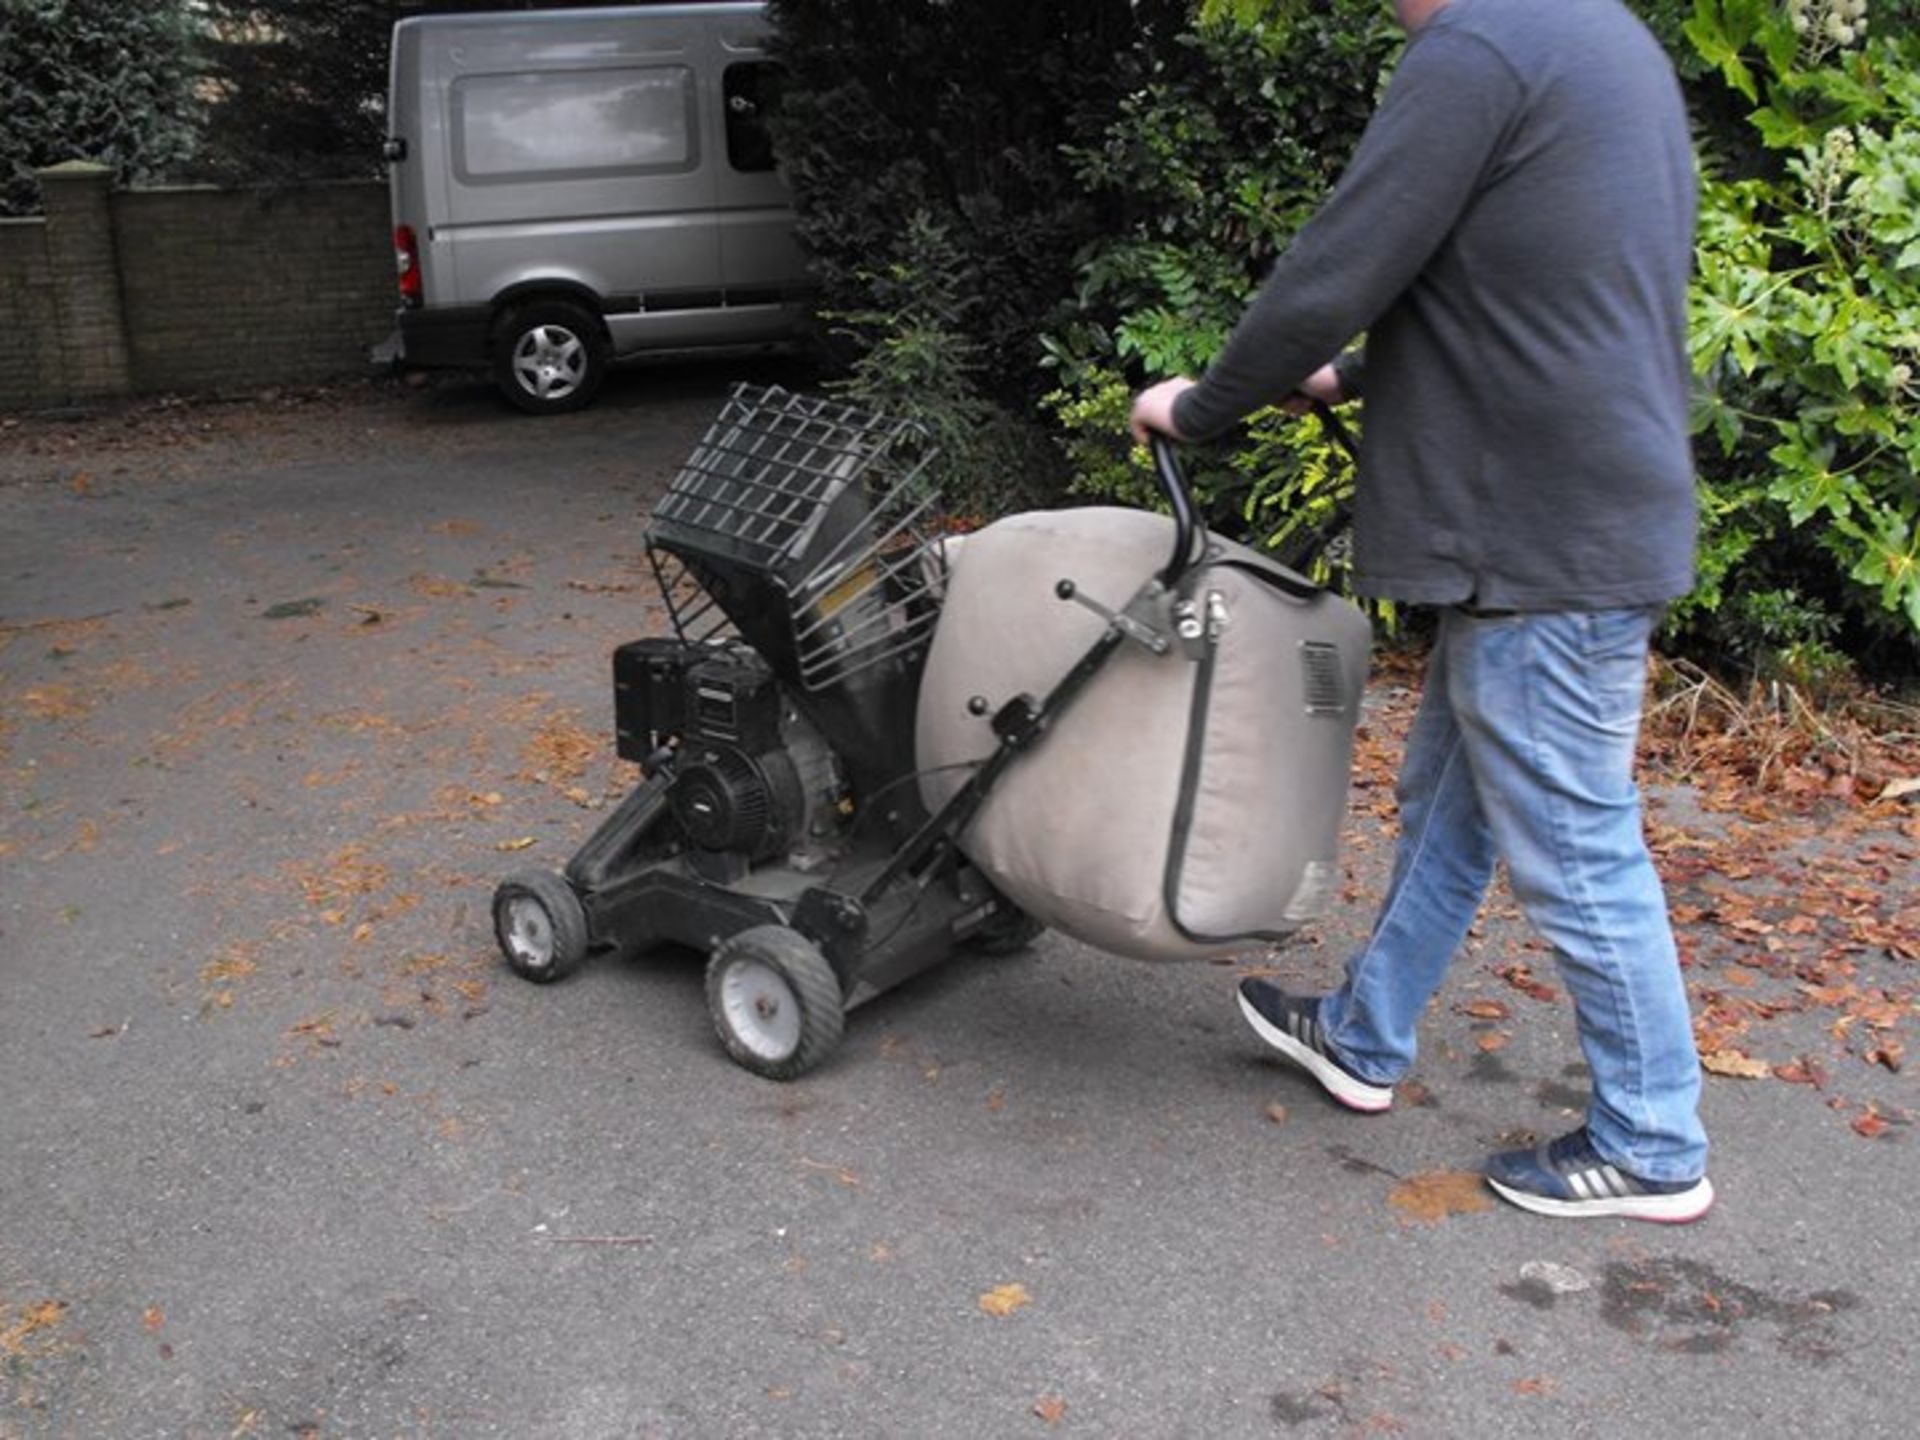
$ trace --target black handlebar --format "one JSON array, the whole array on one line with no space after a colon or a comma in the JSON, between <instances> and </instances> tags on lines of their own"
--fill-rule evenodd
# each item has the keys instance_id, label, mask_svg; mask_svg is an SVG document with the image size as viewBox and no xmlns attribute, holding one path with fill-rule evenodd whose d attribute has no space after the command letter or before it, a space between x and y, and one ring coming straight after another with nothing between
<instances>
[{"instance_id":1,"label":"black handlebar","mask_svg":"<svg viewBox=\"0 0 1920 1440\"><path fill-rule=\"evenodd\" d=\"M1150 448L1157 475L1170 503L1176 525L1176 538L1171 558L1158 577L1163 586L1172 590L1196 558L1196 543L1202 539L1192 499L1171 440L1158 431L1149 431ZM1357 461L1357 447L1351 434L1329 406L1315 399L1311 406L1327 432L1351 460Z\"/></svg>"},{"instance_id":2,"label":"black handlebar","mask_svg":"<svg viewBox=\"0 0 1920 1440\"><path fill-rule=\"evenodd\" d=\"M1171 558L1158 577L1163 587L1172 591L1193 561L1195 542L1199 531L1192 499L1170 439L1159 432L1149 432L1150 447L1157 475L1170 503L1176 525L1176 538Z\"/></svg>"}]
</instances>

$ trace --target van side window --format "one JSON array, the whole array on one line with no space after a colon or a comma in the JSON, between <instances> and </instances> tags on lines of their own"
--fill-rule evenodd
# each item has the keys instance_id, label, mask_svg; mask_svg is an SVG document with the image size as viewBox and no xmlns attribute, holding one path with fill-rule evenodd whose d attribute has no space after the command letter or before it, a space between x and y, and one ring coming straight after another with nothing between
<instances>
[{"instance_id":1,"label":"van side window","mask_svg":"<svg viewBox=\"0 0 1920 1440\"><path fill-rule=\"evenodd\" d=\"M681 66L650 67L468 76L454 82L451 96L455 170L461 182L482 184L530 179L691 170L698 163L692 70Z\"/></svg>"},{"instance_id":2,"label":"van side window","mask_svg":"<svg viewBox=\"0 0 1920 1440\"><path fill-rule=\"evenodd\" d=\"M723 79L728 157L734 169L748 172L773 170L775 161L766 119L778 102L782 71L776 63L762 61L737 63L726 68Z\"/></svg>"}]
</instances>

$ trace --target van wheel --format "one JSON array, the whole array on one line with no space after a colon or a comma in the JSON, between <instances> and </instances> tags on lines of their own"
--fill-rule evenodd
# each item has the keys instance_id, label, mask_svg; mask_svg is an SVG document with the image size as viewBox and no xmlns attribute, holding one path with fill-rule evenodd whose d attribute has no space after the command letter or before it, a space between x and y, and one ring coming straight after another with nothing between
<instances>
[{"instance_id":1,"label":"van wheel","mask_svg":"<svg viewBox=\"0 0 1920 1440\"><path fill-rule=\"evenodd\" d=\"M537 414L556 413L580 409L591 401L604 379L608 362L608 343L597 318L581 305L567 300L543 300L508 311L496 331L493 352L494 378L508 400L521 410Z\"/></svg>"}]
</instances>

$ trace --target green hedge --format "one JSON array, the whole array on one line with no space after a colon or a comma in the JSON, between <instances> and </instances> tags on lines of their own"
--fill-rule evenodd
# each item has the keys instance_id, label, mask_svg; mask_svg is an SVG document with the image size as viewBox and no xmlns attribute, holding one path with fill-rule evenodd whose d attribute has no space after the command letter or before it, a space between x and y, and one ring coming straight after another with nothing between
<instances>
[{"instance_id":1,"label":"green hedge","mask_svg":"<svg viewBox=\"0 0 1920 1440\"><path fill-rule=\"evenodd\" d=\"M785 0L777 6L791 78L780 140L855 388L878 401L912 405L958 449L954 475L982 509L1058 489L1151 503L1150 474L1123 438L1128 396L1147 382L1205 368L1274 256L1331 187L1370 113L1402 38L1379 0L1208 0L1203 4L940 4L933 0ZM1704 179L1693 339L1703 522L1701 587L1674 613L1668 643L1759 673L1809 680L1858 662L1873 673L1913 675L1920 663L1920 2L1852 0L1639 0L1637 8L1671 50L1688 93ZM1290 547L1333 523L1352 473L1315 424L1265 415L1240 445L1190 457L1212 521ZM1043 420L1056 448L1035 444Z\"/></svg>"}]
</instances>

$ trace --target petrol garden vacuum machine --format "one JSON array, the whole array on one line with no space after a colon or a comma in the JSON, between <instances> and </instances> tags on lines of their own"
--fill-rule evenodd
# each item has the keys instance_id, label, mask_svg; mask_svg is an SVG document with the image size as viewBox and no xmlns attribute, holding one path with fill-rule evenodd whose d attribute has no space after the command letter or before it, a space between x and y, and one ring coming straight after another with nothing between
<instances>
[{"instance_id":1,"label":"petrol garden vacuum machine","mask_svg":"<svg viewBox=\"0 0 1920 1440\"><path fill-rule=\"evenodd\" d=\"M816 397L738 386L657 505L646 543L674 633L620 646L613 659L618 754L639 764L643 779L570 860L563 875L536 870L507 877L493 896L494 931L511 968L535 982L567 976L591 953L678 943L705 953L707 1005L726 1050L742 1066L775 1080L799 1077L834 1050L848 1010L959 950L1012 951L1050 924L1104 951L1154 960L1210 956L1285 937L1322 910L1331 893L1370 631L1358 609L1267 557L1203 531L1169 446L1155 442L1155 464L1173 515L1103 507L1023 514L951 538L926 466L931 449L918 427Z\"/></svg>"}]
</instances>

